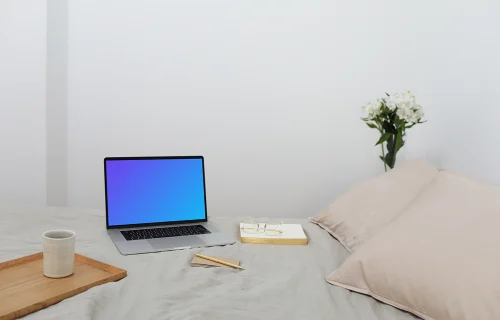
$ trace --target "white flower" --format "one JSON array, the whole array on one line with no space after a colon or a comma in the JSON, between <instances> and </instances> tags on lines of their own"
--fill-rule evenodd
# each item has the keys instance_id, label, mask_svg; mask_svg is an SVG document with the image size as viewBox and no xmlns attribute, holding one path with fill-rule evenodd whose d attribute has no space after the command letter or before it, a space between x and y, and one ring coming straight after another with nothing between
<instances>
[{"instance_id":1,"label":"white flower","mask_svg":"<svg viewBox=\"0 0 500 320\"><path fill-rule=\"evenodd\" d=\"M369 103L363 107L363 112L365 113L366 117L366 118L370 120L374 118L374 110L373 106Z\"/></svg>"},{"instance_id":2,"label":"white flower","mask_svg":"<svg viewBox=\"0 0 500 320\"><path fill-rule=\"evenodd\" d=\"M408 90L401 93L397 93L390 96L386 100L386 105L391 111L395 111L399 118L409 122L415 123L422 119L424 113L422 107L416 103L416 97Z\"/></svg>"},{"instance_id":3,"label":"white flower","mask_svg":"<svg viewBox=\"0 0 500 320\"><path fill-rule=\"evenodd\" d=\"M403 119L409 122L412 118L413 116L413 111L408 107L406 105L400 106L402 104L399 104L396 113L400 119Z\"/></svg>"},{"instance_id":4,"label":"white flower","mask_svg":"<svg viewBox=\"0 0 500 320\"><path fill-rule=\"evenodd\" d=\"M381 99L377 99L374 104L373 107L374 113L375 115L379 115L381 111L382 105L382 101Z\"/></svg>"},{"instance_id":5,"label":"white flower","mask_svg":"<svg viewBox=\"0 0 500 320\"><path fill-rule=\"evenodd\" d=\"M417 121L422 119L424 115L424 113L423 108L419 105L418 104L413 107L414 114L415 112L415 116L417 120Z\"/></svg>"},{"instance_id":6,"label":"white flower","mask_svg":"<svg viewBox=\"0 0 500 320\"><path fill-rule=\"evenodd\" d=\"M388 108L392 111L393 111L398 108L412 108L415 104L415 96L409 91L405 91L405 92L393 94L386 98L386 104Z\"/></svg>"},{"instance_id":7,"label":"white flower","mask_svg":"<svg viewBox=\"0 0 500 320\"><path fill-rule=\"evenodd\" d=\"M410 123L417 123L420 119L417 112L413 111L411 115L406 121Z\"/></svg>"},{"instance_id":8,"label":"white flower","mask_svg":"<svg viewBox=\"0 0 500 320\"><path fill-rule=\"evenodd\" d=\"M385 99L386 105L391 111L394 111L397 107L399 100L398 94L393 94L395 95L391 95Z\"/></svg>"},{"instance_id":9,"label":"white flower","mask_svg":"<svg viewBox=\"0 0 500 320\"><path fill-rule=\"evenodd\" d=\"M372 120L381 114L383 109L384 104L391 111L396 113L399 118L409 123L418 123L423 118L424 114L423 108L418 104L416 102L416 98L409 90L391 95L383 99L378 99L374 102L371 102L364 106L363 109L366 115L366 120Z\"/></svg>"},{"instance_id":10,"label":"white flower","mask_svg":"<svg viewBox=\"0 0 500 320\"><path fill-rule=\"evenodd\" d=\"M374 118L380 114L382 103L380 100L378 100L374 103L369 103L363 107L363 110L366 115L366 118L370 120L374 119Z\"/></svg>"}]
</instances>

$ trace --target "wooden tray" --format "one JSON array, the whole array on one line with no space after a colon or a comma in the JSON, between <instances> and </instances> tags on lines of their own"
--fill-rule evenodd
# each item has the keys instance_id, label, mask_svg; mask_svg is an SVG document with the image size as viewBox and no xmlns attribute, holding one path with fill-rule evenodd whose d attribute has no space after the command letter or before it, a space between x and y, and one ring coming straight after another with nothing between
<instances>
[{"instance_id":1,"label":"wooden tray","mask_svg":"<svg viewBox=\"0 0 500 320\"><path fill-rule=\"evenodd\" d=\"M18 318L47 307L101 284L122 279L127 275L127 271L100 262L75 253L75 269L74 274L65 278L53 279L45 277L43 273L43 253L39 253L0 263L0 320Z\"/></svg>"}]
</instances>

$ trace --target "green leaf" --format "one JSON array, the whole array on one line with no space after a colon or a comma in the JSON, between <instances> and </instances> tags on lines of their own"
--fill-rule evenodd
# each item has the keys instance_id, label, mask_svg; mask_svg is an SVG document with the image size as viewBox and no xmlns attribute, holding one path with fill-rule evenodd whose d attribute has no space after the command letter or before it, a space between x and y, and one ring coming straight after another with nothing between
<instances>
[{"instance_id":1,"label":"green leaf","mask_svg":"<svg viewBox=\"0 0 500 320\"><path fill-rule=\"evenodd\" d=\"M396 133L397 131L393 124L389 121L385 121L382 123L382 127L385 132L390 133Z\"/></svg>"},{"instance_id":2,"label":"green leaf","mask_svg":"<svg viewBox=\"0 0 500 320\"><path fill-rule=\"evenodd\" d=\"M387 141L387 152L388 154L396 152L395 151L395 135L393 134Z\"/></svg>"},{"instance_id":3,"label":"green leaf","mask_svg":"<svg viewBox=\"0 0 500 320\"><path fill-rule=\"evenodd\" d=\"M388 140L393 134L391 133L384 133L381 137L376 144L377 145L378 145Z\"/></svg>"},{"instance_id":4,"label":"green leaf","mask_svg":"<svg viewBox=\"0 0 500 320\"><path fill-rule=\"evenodd\" d=\"M386 155L386 163L392 170L394 167L395 161L395 157L396 157L395 153L389 153L387 154Z\"/></svg>"},{"instance_id":5,"label":"green leaf","mask_svg":"<svg viewBox=\"0 0 500 320\"><path fill-rule=\"evenodd\" d=\"M396 135L396 152L400 150L403 145L403 137L402 133Z\"/></svg>"},{"instance_id":6,"label":"green leaf","mask_svg":"<svg viewBox=\"0 0 500 320\"><path fill-rule=\"evenodd\" d=\"M367 126L374 129L378 129L376 125L372 123L366 122L365 122Z\"/></svg>"},{"instance_id":7,"label":"green leaf","mask_svg":"<svg viewBox=\"0 0 500 320\"><path fill-rule=\"evenodd\" d=\"M395 122L396 128L400 128L403 124L404 126L404 120L399 118L400 117L396 117L395 120Z\"/></svg>"}]
</instances>

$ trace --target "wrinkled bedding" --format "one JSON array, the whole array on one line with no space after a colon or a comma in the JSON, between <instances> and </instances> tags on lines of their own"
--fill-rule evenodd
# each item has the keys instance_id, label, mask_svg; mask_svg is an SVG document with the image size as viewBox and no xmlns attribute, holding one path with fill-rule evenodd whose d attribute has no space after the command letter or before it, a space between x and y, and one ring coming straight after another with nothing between
<instances>
[{"instance_id":1,"label":"wrinkled bedding","mask_svg":"<svg viewBox=\"0 0 500 320\"><path fill-rule=\"evenodd\" d=\"M324 277L340 266L349 253L324 230L305 219L285 219L284 223L302 223L309 239L308 246L287 246L242 244L238 242L234 245L128 256L121 256L107 235L105 228L105 213L99 210L56 208L1 206L0 211L0 262L35 253L41 251L41 232L51 229L67 228L76 231L76 252L129 271L128 276L119 282L104 284L25 317L25 319L218 319L222 320L247 319L317 319L366 320L377 319L392 320L417 319L411 315L362 295L328 284ZM246 270L242 271L226 268L190 267L190 261L194 253L202 253L209 255L238 258ZM223 231L237 235L238 225L245 218L208 218Z\"/></svg>"}]
</instances>

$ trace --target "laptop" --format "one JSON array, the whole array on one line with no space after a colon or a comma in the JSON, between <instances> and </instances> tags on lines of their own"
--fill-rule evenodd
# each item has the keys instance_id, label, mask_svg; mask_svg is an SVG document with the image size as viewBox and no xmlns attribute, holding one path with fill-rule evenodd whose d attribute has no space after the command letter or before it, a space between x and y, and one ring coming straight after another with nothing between
<instances>
[{"instance_id":1,"label":"laptop","mask_svg":"<svg viewBox=\"0 0 500 320\"><path fill-rule=\"evenodd\" d=\"M236 242L235 238L220 232L207 219L207 209L204 160L203 156L188 156L184 157L109 157L104 159L106 212L106 224L107 232L121 254L125 255L231 244Z\"/></svg>"}]
</instances>

